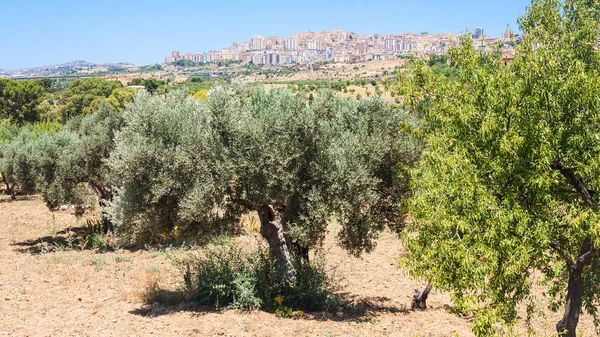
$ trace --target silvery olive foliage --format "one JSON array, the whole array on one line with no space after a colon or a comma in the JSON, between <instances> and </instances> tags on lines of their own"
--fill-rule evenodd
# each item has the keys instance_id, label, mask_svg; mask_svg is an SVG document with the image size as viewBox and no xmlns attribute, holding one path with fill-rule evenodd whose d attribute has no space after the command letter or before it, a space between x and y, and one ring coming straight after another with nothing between
<instances>
[{"instance_id":1,"label":"silvery olive foliage","mask_svg":"<svg viewBox=\"0 0 600 337\"><path fill-rule=\"evenodd\" d=\"M54 209L63 204L71 204L82 206L85 202L82 189L88 185L99 193L99 198L110 198L110 188L106 183L106 177L109 173L105 161L113 147L114 132L122 126L122 118L120 112L114 111L108 103L104 102L96 112L86 117L74 117L59 130L49 130L33 126L23 127L0 147L0 170L12 186L17 185L23 193L41 193L49 208Z\"/></svg>"},{"instance_id":2,"label":"silvery olive foliage","mask_svg":"<svg viewBox=\"0 0 600 337\"><path fill-rule=\"evenodd\" d=\"M212 89L206 102L188 98L182 93L170 93L167 99L140 95L124 112L125 127L116 134L116 146L108 161L111 173L111 185L117 187L109 212L118 233L134 242L146 242L167 237L207 237L235 228L241 214L257 210L266 205L280 215L287 236L302 247L313 248L321 244L332 220L340 224L339 243L354 255L373 250L378 233L386 226L396 229L402 228L405 216L405 203L408 196L408 169L418 158L420 145L399 131L409 120L405 114L376 98L355 102L334 97L331 92L322 92L308 105L305 97L285 89L266 92L238 83Z\"/></svg>"}]
</instances>

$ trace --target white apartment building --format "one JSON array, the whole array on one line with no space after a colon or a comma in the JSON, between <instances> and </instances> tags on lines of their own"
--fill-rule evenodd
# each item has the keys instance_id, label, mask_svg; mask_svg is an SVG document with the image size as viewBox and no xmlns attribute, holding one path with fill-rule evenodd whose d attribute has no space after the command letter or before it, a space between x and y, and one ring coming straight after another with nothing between
<instances>
[{"instance_id":1,"label":"white apartment building","mask_svg":"<svg viewBox=\"0 0 600 337\"><path fill-rule=\"evenodd\" d=\"M259 51L263 49L263 37L261 36L253 36L251 43L251 49L255 51Z\"/></svg>"},{"instance_id":2,"label":"white apartment building","mask_svg":"<svg viewBox=\"0 0 600 337\"><path fill-rule=\"evenodd\" d=\"M390 37L385 39L385 50L389 52L393 52L395 48L396 42L396 41L394 38Z\"/></svg>"},{"instance_id":3,"label":"white apartment building","mask_svg":"<svg viewBox=\"0 0 600 337\"><path fill-rule=\"evenodd\" d=\"M289 50L292 51L297 50L297 39L290 37L291 38L287 38L285 42L285 50Z\"/></svg>"},{"instance_id":4,"label":"white apartment building","mask_svg":"<svg viewBox=\"0 0 600 337\"><path fill-rule=\"evenodd\" d=\"M307 49L310 50L321 50L321 41L317 40L310 40L308 41L307 42Z\"/></svg>"}]
</instances>

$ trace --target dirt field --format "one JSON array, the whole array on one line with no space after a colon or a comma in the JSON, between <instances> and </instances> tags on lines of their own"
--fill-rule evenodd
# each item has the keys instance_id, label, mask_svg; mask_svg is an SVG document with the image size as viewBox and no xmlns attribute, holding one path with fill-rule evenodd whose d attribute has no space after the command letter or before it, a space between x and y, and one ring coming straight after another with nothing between
<instances>
[{"instance_id":1,"label":"dirt field","mask_svg":"<svg viewBox=\"0 0 600 337\"><path fill-rule=\"evenodd\" d=\"M82 221L77 221L70 211L49 212L38 197L11 202L2 195L0 199L0 220L2 231L0 244L0 336L291 336L472 336L469 327L470 322L444 310L451 304L449 296L433 291L428 302L430 308L424 312L412 312L405 310L414 288L422 288L423 284L411 280L395 267L400 248L399 240L389 232L383 235L375 252L358 259L350 257L338 248L330 238L327 243L328 260L345 279L344 295L353 301L355 309L349 312L336 314L311 313L300 319L284 319L265 312L214 311L183 306L175 307L147 306L143 304L140 294L151 278L158 278L161 288L175 290L181 282L168 256L174 254L186 254L184 250L155 249L123 250L101 253L91 250L81 250L75 237L81 231ZM550 315L545 319L535 320L536 335L550 335L557 315ZM593 336L594 332L589 317L584 317L581 326L584 336ZM253 232L236 239L250 242L257 239ZM522 326L518 331L525 332Z\"/></svg>"},{"instance_id":2,"label":"dirt field","mask_svg":"<svg viewBox=\"0 0 600 337\"><path fill-rule=\"evenodd\" d=\"M253 75L242 77L242 80L252 83L254 82L277 81L296 81L319 80L337 81L342 80L352 80L360 78L373 78L377 75L383 78L386 71L388 75L392 75L397 66L402 66L406 64L406 60L388 60L384 61L372 61L356 63L336 63L320 65L317 70L313 70L309 69L289 74L272 73L268 78L264 75Z\"/></svg>"},{"instance_id":3,"label":"dirt field","mask_svg":"<svg viewBox=\"0 0 600 337\"><path fill-rule=\"evenodd\" d=\"M358 94L360 97L365 99L374 95L376 89L369 82L366 86L350 85L347 88L348 92L344 93L345 92L336 91L335 94L340 97L345 98L349 98L356 99ZM384 93L380 96L383 100L383 101L389 104L395 104L395 98L391 96L390 92L386 91L383 85L379 83L378 88ZM288 84L270 83L264 83L263 88L268 92L275 89L279 89L288 87ZM311 92L315 97L318 96L318 92ZM371 96L366 93L369 92Z\"/></svg>"}]
</instances>

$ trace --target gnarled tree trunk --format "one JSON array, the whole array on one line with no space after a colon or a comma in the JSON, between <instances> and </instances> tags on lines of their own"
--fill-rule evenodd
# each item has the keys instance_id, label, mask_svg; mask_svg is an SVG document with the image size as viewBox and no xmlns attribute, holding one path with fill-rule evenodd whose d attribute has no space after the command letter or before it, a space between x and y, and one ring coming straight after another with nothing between
<instances>
[{"instance_id":1,"label":"gnarled tree trunk","mask_svg":"<svg viewBox=\"0 0 600 337\"><path fill-rule=\"evenodd\" d=\"M101 207L102 211L102 218L104 235L105 234L114 232L114 227L112 223L108 217L104 209L107 202L112 201L113 196L112 189L106 184L104 182L91 180L90 184L94 189L98 195L99 203Z\"/></svg>"},{"instance_id":2,"label":"gnarled tree trunk","mask_svg":"<svg viewBox=\"0 0 600 337\"><path fill-rule=\"evenodd\" d=\"M563 318L557 323L556 328L560 336L571 337L576 337L576 329L578 322L582 304L583 290L583 278L580 270L574 269L570 271L569 277L566 307Z\"/></svg>"},{"instance_id":3,"label":"gnarled tree trunk","mask_svg":"<svg viewBox=\"0 0 600 337\"><path fill-rule=\"evenodd\" d=\"M266 239L269 245L271 254L273 259L276 276L278 280L286 282L293 285L296 281L296 258L293 252L291 241L284 231L284 220L281 214L271 205L263 205L259 207L258 212L261 224L260 231L261 235Z\"/></svg>"},{"instance_id":4,"label":"gnarled tree trunk","mask_svg":"<svg viewBox=\"0 0 600 337\"><path fill-rule=\"evenodd\" d=\"M576 329L582 307L584 287L583 269L592 262L598 253L598 249L593 245L591 238L586 238L581 247L580 252L575 261L568 257L567 262L569 270L569 276L565 312L562 319L557 323L556 328L559 335L566 337L576 337ZM597 211L599 209L597 201L593 199L592 193L581 178L577 176L572 168L564 166L560 160L555 161L551 164L551 168L560 172L577 192L581 198L584 205Z\"/></svg>"},{"instance_id":5,"label":"gnarled tree trunk","mask_svg":"<svg viewBox=\"0 0 600 337\"><path fill-rule=\"evenodd\" d=\"M584 287L583 269L591 263L597 252L590 240L586 239L582 245L580 254L575 262L569 265L569 278L567 292L567 298L565 310L563 317L556 325L556 329L560 336L569 337L576 337L576 330L582 306Z\"/></svg>"},{"instance_id":6,"label":"gnarled tree trunk","mask_svg":"<svg viewBox=\"0 0 600 337\"><path fill-rule=\"evenodd\" d=\"M411 307L412 310L425 310L427 307L426 300L427 302L428 295L432 288L432 284L428 284L424 290L422 292L417 289L415 289L415 293L414 293L412 302Z\"/></svg>"},{"instance_id":7,"label":"gnarled tree trunk","mask_svg":"<svg viewBox=\"0 0 600 337\"><path fill-rule=\"evenodd\" d=\"M6 187L6 193L10 195L11 196L11 200L16 200L16 196L14 192L14 186L11 187L3 173L0 173L2 180Z\"/></svg>"}]
</instances>

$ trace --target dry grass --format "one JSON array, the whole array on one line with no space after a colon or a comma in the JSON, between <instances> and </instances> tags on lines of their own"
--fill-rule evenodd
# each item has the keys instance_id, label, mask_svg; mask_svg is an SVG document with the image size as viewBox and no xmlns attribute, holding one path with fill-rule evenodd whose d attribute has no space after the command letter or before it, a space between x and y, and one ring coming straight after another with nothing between
<instances>
[{"instance_id":1,"label":"dry grass","mask_svg":"<svg viewBox=\"0 0 600 337\"><path fill-rule=\"evenodd\" d=\"M182 249L160 250L131 250L101 251L75 248L41 249L44 244L50 245L85 225L68 211L54 212L54 224L49 223L53 216L38 198L9 202L0 196L0 215L3 230L0 245L0 335L25 336L279 336L472 336L469 327L470 322L447 311L452 302L446 294L433 292L428 303L431 308L424 312L405 311L414 288L423 287L422 283L413 281L396 268L396 259L400 252L400 243L392 234L384 233L376 250L360 259L350 257L335 245L333 235L328 236L325 248L329 262L345 278L344 296L352 301L352 309L335 314L309 313L295 319L281 319L270 313L260 312L243 313L236 311L215 312L201 308L179 305L168 307L143 304L154 301L146 295L165 296L160 301L178 303L180 275L168 257L187 253ZM540 318L533 322L537 335L551 335L557 314L549 314L547 319ZM257 244L258 236L252 217L246 217L243 223L249 234L235 239L247 245ZM584 317L580 327L585 336L595 335L589 317ZM519 325L519 331L524 334L524 325Z\"/></svg>"}]
</instances>

